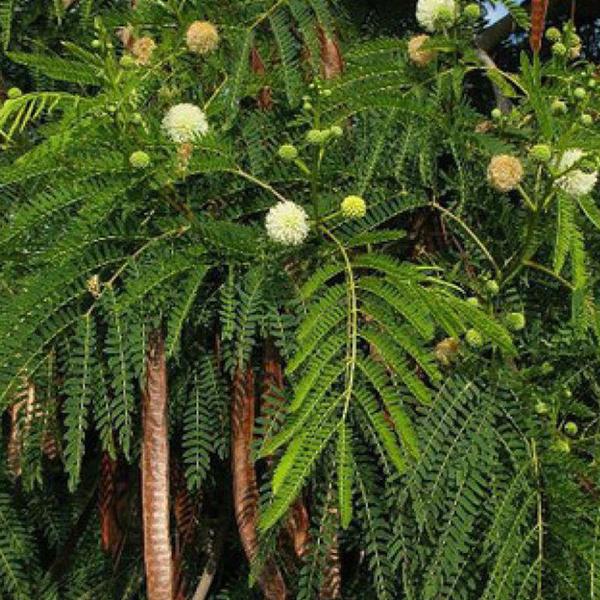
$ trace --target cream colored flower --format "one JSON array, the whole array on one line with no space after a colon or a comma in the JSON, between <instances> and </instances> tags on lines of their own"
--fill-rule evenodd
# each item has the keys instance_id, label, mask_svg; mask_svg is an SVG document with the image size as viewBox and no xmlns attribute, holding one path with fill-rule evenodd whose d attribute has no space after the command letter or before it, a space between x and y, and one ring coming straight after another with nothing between
<instances>
[{"instance_id":1,"label":"cream colored flower","mask_svg":"<svg viewBox=\"0 0 600 600\"><path fill-rule=\"evenodd\" d=\"M196 105L188 103L182 103L171 107L163 118L162 127L170 138L176 143L190 142L197 138L204 136L208 131L209 127L205 113Z\"/></svg>"},{"instance_id":2,"label":"cream colored flower","mask_svg":"<svg viewBox=\"0 0 600 600\"><path fill-rule=\"evenodd\" d=\"M578 198L590 194L597 183L598 175L598 171L586 172L580 169L573 168L586 154L580 149L571 149L564 152L555 168L561 176L556 180L556 186L571 197Z\"/></svg>"},{"instance_id":3,"label":"cream colored flower","mask_svg":"<svg viewBox=\"0 0 600 600\"><path fill-rule=\"evenodd\" d=\"M411 61L420 67L425 67L435 59L437 55L436 50L422 49L422 46L431 38L427 34L413 36L408 43L408 54Z\"/></svg>"},{"instance_id":4,"label":"cream colored flower","mask_svg":"<svg viewBox=\"0 0 600 600\"><path fill-rule=\"evenodd\" d=\"M281 201L272 207L268 212L266 217L265 224L268 236L274 241L285 245L294 246L302 244L308 235L309 231L308 216L302 207L291 201Z\"/></svg>"},{"instance_id":5,"label":"cream colored flower","mask_svg":"<svg viewBox=\"0 0 600 600\"><path fill-rule=\"evenodd\" d=\"M132 54L136 57L136 62L140 65L146 65L150 63L152 55L156 47L156 44L152 38L148 36L144 36L134 41L131 48Z\"/></svg>"},{"instance_id":6,"label":"cream colored flower","mask_svg":"<svg viewBox=\"0 0 600 600\"><path fill-rule=\"evenodd\" d=\"M524 174L522 165L518 158L508 155L496 155L490 161L487 172L487 177L490 185L500 192L507 192L516 188L523 178Z\"/></svg>"},{"instance_id":7,"label":"cream colored flower","mask_svg":"<svg viewBox=\"0 0 600 600\"><path fill-rule=\"evenodd\" d=\"M437 360L440 364L447 367L455 360L458 354L460 344L459 340L453 337L449 337L440 341L435 347L434 353Z\"/></svg>"},{"instance_id":8,"label":"cream colored flower","mask_svg":"<svg viewBox=\"0 0 600 600\"><path fill-rule=\"evenodd\" d=\"M433 32L454 24L457 17L457 8L455 0L418 0L416 12L416 16L418 23L428 31Z\"/></svg>"},{"instance_id":9,"label":"cream colored flower","mask_svg":"<svg viewBox=\"0 0 600 600\"><path fill-rule=\"evenodd\" d=\"M189 27L186 33L186 41L188 49L195 54L206 54L213 51L217 48L219 41L219 35L216 27L211 23L207 21L194 21Z\"/></svg>"}]
</instances>

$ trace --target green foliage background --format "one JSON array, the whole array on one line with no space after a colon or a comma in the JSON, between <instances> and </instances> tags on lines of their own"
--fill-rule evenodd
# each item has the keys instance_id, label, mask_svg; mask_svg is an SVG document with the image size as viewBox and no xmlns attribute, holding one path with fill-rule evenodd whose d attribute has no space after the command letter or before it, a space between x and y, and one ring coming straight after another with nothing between
<instances>
[{"instance_id":1,"label":"green foliage background","mask_svg":"<svg viewBox=\"0 0 600 600\"><path fill-rule=\"evenodd\" d=\"M169 414L172 463L182 470L195 513L194 542L187 548L183 567L190 597L207 563L218 563L210 595L214 600L261 597L255 579L268 555L279 564L293 599L324 598L333 548L339 546L342 589L335 597L422 600L594 599L599 595L600 535L598 316L599 191L575 199L557 190L557 159L570 147L584 150L583 170L597 170L600 163L600 81L591 61L523 52L511 72L483 67L473 39L485 23L465 20L429 41L438 58L422 69L407 57L407 35L381 28L354 4L324 0L188 1L78 2L70 5L1 0L3 103L0 109L0 408L4 413L0 459L0 599L145 598L139 503L140 393L148 333L163 330L169 366ZM246 563L231 514L230 419L232 378L247 367L262 378L264 350L274 345L287 375L280 404L267 401L273 390L261 390L253 456L260 482L260 553L253 566ZM103 454L119 460L125 539L117 559L102 552L96 502ZM311 232L302 246L286 247L268 239L264 213L284 198L303 206L311 221ZM210 132L195 142L188 162L160 125L167 109L185 101L206 111ZM302 496L310 514L310 542L301 560L281 540L287 511ZM517 156L525 170L520 189L499 193L485 175L492 156ZM221 38L217 51L201 57L186 51L185 30L196 18L215 22ZM126 25L157 42L149 65L128 64L117 29ZM339 39L345 72L325 80L322 39ZM367 203L366 217L347 219L337 209L346 195L360 195ZM529 150L538 143L552 147L551 163L536 162ZM308 143L307 131L342 128L320 145ZM277 155L281 144L295 144L301 160L286 162ZM151 158L146 169L133 168L128 157L141 149ZM511 312L525 315L526 328L511 332ZM509 104L502 115L489 116L499 95ZM252 52L262 55L265 73L252 69ZM267 90L273 102L267 111L256 99ZM529 26L526 12L512 9L522 26ZM456 351L442 352L448 337L456 342Z\"/></svg>"}]
</instances>

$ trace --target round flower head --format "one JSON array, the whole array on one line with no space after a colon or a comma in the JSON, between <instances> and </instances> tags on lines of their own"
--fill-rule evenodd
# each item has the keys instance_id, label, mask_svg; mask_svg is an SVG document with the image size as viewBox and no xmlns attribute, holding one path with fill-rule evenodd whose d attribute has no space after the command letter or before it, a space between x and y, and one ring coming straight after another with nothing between
<instances>
[{"instance_id":1,"label":"round flower head","mask_svg":"<svg viewBox=\"0 0 600 600\"><path fill-rule=\"evenodd\" d=\"M543 163L547 162L551 159L552 155L552 150L550 146L546 144L536 144L530 149L529 153L530 157L536 161Z\"/></svg>"},{"instance_id":2,"label":"round flower head","mask_svg":"<svg viewBox=\"0 0 600 600\"><path fill-rule=\"evenodd\" d=\"M553 114L562 114L566 113L568 109L567 104L563 101L559 99L556 99L551 103L551 107L550 107Z\"/></svg>"},{"instance_id":3,"label":"round flower head","mask_svg":"<svg viewBox=\"0 0 600 600\"><path fill-rule=\"evenodd\" d=\"M522 165L518 158L508 155L496 155L490 161L487 172L487 177L490 184L497 190L501 192L507 192L516 188L522 180L524 173Z\"/></svg>"},{"instance_id":4,"label":"round flower head","mask_svg":"<svg viewBox=\"0 0 600 600\"><path fill-rule=\"evenodd\" d=\"M479 5L475 3L471 3L466 5L464 9L464 14L466 18L472 20L478 20L481 16L481 9Z\"/></svg>"},{"instance_id":5,"label":"round flower head","mask_svg":"<svg viewBox=\"0 0 600 600\"><path fill-rule=\"evenodd\" d=\"M281 159L285 161L291 161L295 160L298 156L298 150L294 145L290 144L284 144L278 149L278 154Z\"/></svg>"},{"instance_id":6,"label":"round flower head","mask_svg":"<svg viewBox=\"0 0 600 600\"><path fill-rule=\"evenodd\" d=\"M408 54L411 61L419 67L425 67L436 58L437 53L434 50L422 49L422 46L431 38L427 34L413 36L408 43Z\"/></svg>"},{"instance_id":7,"label":"round flower head","mask_svg":"<svg viewBox=\"0 0 600 600\"><path fill-rule=\"evenodd\" d=\"M509 329L513 331L519 331L523 330L526 324L526 320L525 315L521 312L510 312L506 317L506 323Z\"/></svg>"},{"instance_id":8,"label":"round flower head","mask_svg":"<svg viewBox=\"0 0 600 600\"><path fill-rule=\"evenodd\" d=\"M576 436L578 432L578 428L577 424L571 421L570 421L565 424L564 429L565 433L570 436Z\"/></svg>"},{"instance_id":9,"label":"round flower head","mask_svg":"<svg viewBox=\"0 0 600 600\"><path fill-rule=\"evenodd\" d=\"M419 24L429 31L433 32L447 26L451 26L456 21L457 13L457 8L455 0L418 0L416 12L416 17Z\"/></svg>"},{"instance_id":10,"label":"round flower head","mask_svg":"<svg viewBox=\"0 0 600 600\"><path fill-rule=\"evenodd\" d=\"M485 289L487 293L491 296L495 296L499 294L500 289L499 285L497 281L493 279L491 279L486 281L485 285Z\"/></svg>"},{"instance_id":11,"label":"round flower head","mask_svg":"<svg viewBox=\"0 0 600 600\"><path fill-rule=\"evenodd\" d=\"M314 145L318 145L323 144L328 140L330 134L328 130L310 129L306 134L306 139L307 143Z\"/></svg>"},{"instance_id":12,"label":"round flower head","mask_svg":"<svg viewBox=\"0 0 600 600\"><path fill-rule=\"evenodd\" d=\"M465 340L469 346L476 349L481 347L484 342L483 338L480 332L475 329L469 329L465 335Z\"/></svg>"},{"instance_id":13,"label":"round flower head","mask_svg":"<svg viewBox=\"0 0 600 600\"><path fill-rule=\"evenodd\" d=\"M573 60L578 59L581 54L582 49L582 45L578 45L573 47L569 48L568 53L569 58Z\"/></svg>"},{"instance_id":14,"label":"round flower head","mask_svg":"<svg viewBox=\"0 0 600 600\"><path fill-rule=\"evenodd\" d=\"M169 137L175 142L180 143L193 141L196 138L204 136L208 131L208 124L205 113L197 106L189 103L182 103L174 106L169 109L163 119L162 126Z\"/></svg>"},{"instance_id":15,"label":"round flower head","mask_svg":"<svg viewBox=\"0 0 600 600\"><path fill-rule=\"evenodd\" d=\"M10 99L17 99L17 98L21 97L22 93L21 89L17 87L11 87L7 92L7 98Z\"/></svg>"},{"instance_id":16,"label":"round flower head","mask_svg":"<svg viewBox=\"0 0 600 600\"><path fill-rule=\"evenodd\" d=\"M194 21L189 27L186 33L186 40L187 46L190 52L203 55L212 52L217 48L219 41L219 35L216 27L211 23L207 21Z\"/></svg>"},{"instance_id":17,"label":"round flower head","mask_svg":"<svg viewBox=\"0 0 600 600\"><path fill-rule=\"evenodd\" d=\"M547 403L546 403L542 401L538 401L535 406L535 410L537 414L542 415L546 414L549 412L550 408Z\"/></svg>"},{"instance_id":18,"label":"round flower head","mask_svg":"<svg viewBox=\"0 0 600 600\"><path fill-rule=\"evenodd\" d=\"M138 150L133 152L129 157L129 161L132 167L138 169L142 169L146 167L150 164L150 158L148 154L142 150Z\"/></svg>"},{"instance_id":19,"label":"round flower head","mask_svg":"<svg viewBox=\"0 0 600 600\"><path fill-rule=\"evenodd\" d=\"M457 356L459 349L459 340L453 337L449 337L439 341L435 347L434 354L439 363L444 366L450 366Z\"/></svg>"},{"instance_id":20,"label":"round flower head","mask_svg":"<svg viewBox=\"0 0 600 600\"><path fill-rule=\"evenodd\" d=\"M575 198L581 197L590 194L596 184L598 177L598 172L586 172L580 169L573 168L584 156L584 152L579 149L571 149L564 152L555 168L559 174L565 173L556 180L556 186L568 195Z\"/></svg>"},{"instance_id":21,"label":"round flower head","mask_svg":"<svg viewBox=\"0 0 600 600\"><path fill-rule=\"evenodd\" d=\"M561 42L557 42L552 45L551 50L553 54L560 57L564 57L567 53L567 49L565 45Z\"/></svg>"},{"instance_id":22,"label":"round flower head","mask_svg":"<svg viewBox=\"0 0 600 600\"><path fill-rule=\"evenodd\" d=\"M268 212L266 217L265 224L268 236L274 241L285 245L294 246L302 244L308 235L309 231L308 216L302 207L291 201L281 201L272 207Z\"/></svg>"},{"instance_id":23,"label":"round flower head","mask_svg":"<svg viewBox=\"0 0 600 600\"><path fill-rule=\"evenodd\" d=\"M555 27L551 27L546 30L546 31L545 35L546 39L552 42L557 42L562 39L562 35L560 31L560 30Z\"/></svg>"},{"instance_id":24,"label":"round flower head","mask_svg":"<svg viewBox=\"0 0 600 600\"><path fill-rule=\"evenodd\" d=\"M146 65L150 63L153 52L157 45L151 37L146 36L138 39L133 43L131 50L136 59L137 64L142 65Z\"/></svg>"},{"instance_id":25,"label":"round flower head","mask_svg":"<svg viewBox=\"0 0 600 600\"><path fill-rule=\"evenodd\" d=\"M349 218L363 218L366 214L366 204L363 198L355 195L350 195L343 199L341 206L341 211L343 216Z\"/></svg>"}]
</instances>

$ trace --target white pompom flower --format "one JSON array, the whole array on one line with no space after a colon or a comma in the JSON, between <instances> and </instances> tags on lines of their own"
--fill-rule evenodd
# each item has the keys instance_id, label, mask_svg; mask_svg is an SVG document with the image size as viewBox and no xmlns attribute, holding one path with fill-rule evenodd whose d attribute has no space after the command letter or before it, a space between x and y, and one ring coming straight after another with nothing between
<instances>
[{"instance_id":1,"label":"white pompom flower","mask_svg":"<svg viewBox=\"0 0 600 600\"><path fill-rule=\"evenodd\" d=\"M182 103L171 107L167 112L162 121L162 127L170 138L175 142L180 143L191 142L207 133L209 128L207 119L205 113L196 105L189 103Z\"/></svg>"},{"instance_id":2,"label":"white pompom flower","mask_svg":"<svg viewBox=\"0 0 600 600\"><path fill-rule=\"evenodd\" d=\"M454 24L457 18L457 6L455 0L418 0L416 12L416 18L420 25L430 32L434 32L443 28Z\"/></svg>"},{"instance_id":3,"label":"white pompom flower","mask_svg":"<svg viewBox=\"0 0 600 600\"><path fill-rule=\"evenodd\" d=\"M297 246L303 243L308 236L309 230L308 216L306 212L302 207L291 201L282 201L271 207L266 216L265 224L268 236L274 241L289 246Z\"/></svg>"},{"instance_id":4,"label":"white pompom flower","mask_svg":"<svg viewBox=\"0 0 600 600\"><path fill-rule=\"evenodd\" d=\"M581 149L569 149L563 153L556 166L556 170L559 174L563 174L556 181L556 186L568 195L574 198L578 198L590 194L597 183L598 175L598 171L586 172L580 169L574 168L581 159L586 155Z\"/></svg>"}]
</instances>

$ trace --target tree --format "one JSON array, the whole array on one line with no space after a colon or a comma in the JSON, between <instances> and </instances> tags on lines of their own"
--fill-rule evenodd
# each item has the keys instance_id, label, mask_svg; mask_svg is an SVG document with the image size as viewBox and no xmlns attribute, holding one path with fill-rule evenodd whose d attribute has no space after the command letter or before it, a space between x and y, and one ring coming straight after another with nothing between
<instances>
[{"instance_id":1,"label":"tree","mask_svg":"<svg viewBox=\"0 0 600 600\"><path fill-rule=\"evenodd\" d=\"M0 408L5 416L0 447L0 593L9 598L264 598L497 599L578 599L597 595L599 517L598 464L598 199L600 85L590 43L598 25L594 2L577 4L576 26L558 3L509 4L510 14L497 24L486 24L479 4L433 0L404 4L282 0L208 2L60 3L50 7L17 0L0 5L2 88L0 178L3 220L0 231Z\"/></svg>"}]
</instances>

